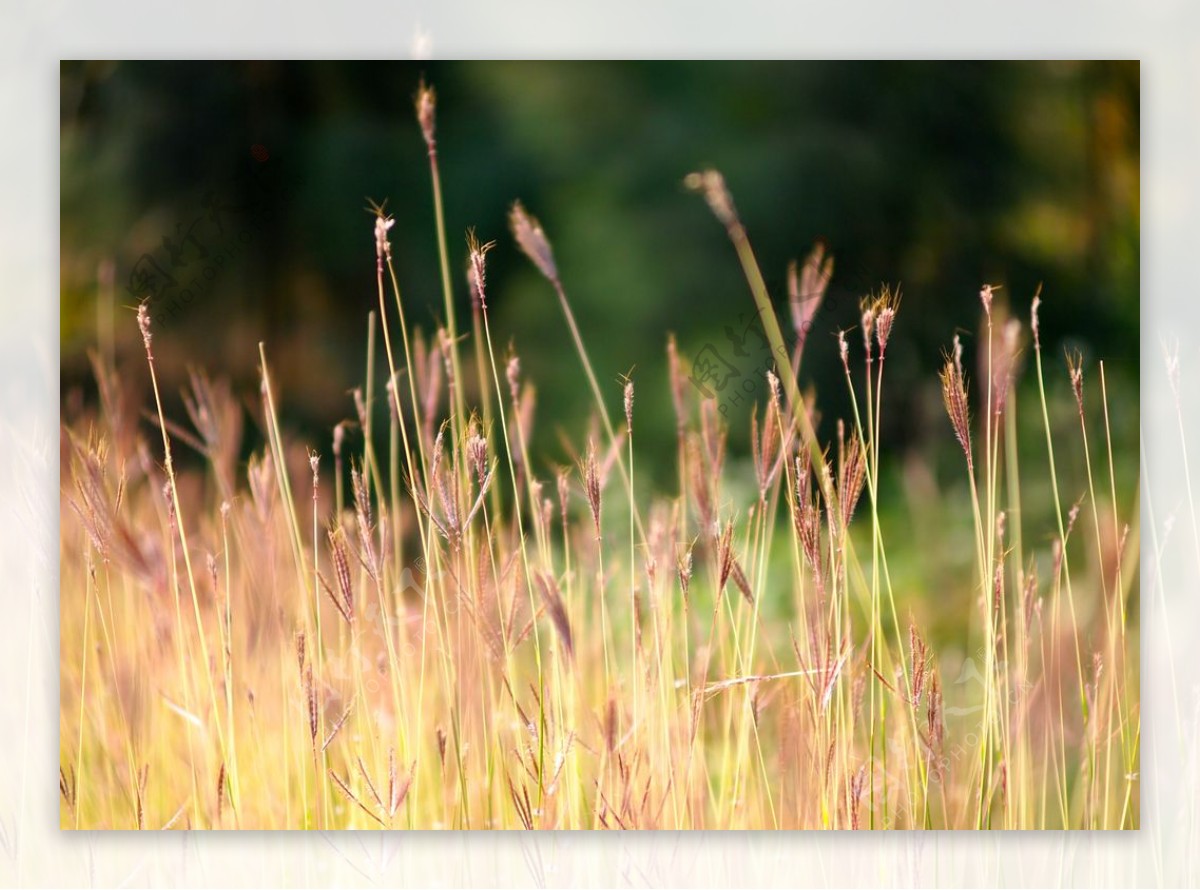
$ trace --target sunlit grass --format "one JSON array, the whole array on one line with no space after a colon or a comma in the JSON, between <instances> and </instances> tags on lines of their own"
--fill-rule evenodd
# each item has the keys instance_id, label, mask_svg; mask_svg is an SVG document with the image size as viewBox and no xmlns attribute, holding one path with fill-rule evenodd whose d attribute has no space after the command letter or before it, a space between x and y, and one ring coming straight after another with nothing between
<instances>
[{"instance_id":1,"label":"sunlit grass","mask_svg":"<svg viewBox=\"0 0 1200 890\"><path fill-rule=\"evenodd\" d=\"M518 203L511 214L514 241L547 280L547 311L561 311L597 422L574 440L575 467L548 466L528 447L535 422L534 388L509 347L492 338L485 262L490 245L468 237L471 330L457 328L442 211L432 91L422 90L416 107L430 159L447 325L427 340L410 326L392 258L387 211L373 207L378 307L368 320L365 379L347 382L358 423L333 422L329 445L297 441L280 423L280 406L305 398L271 373L271 344L260 345L261 397L250 412L267 442L244 466L237 464L244 411L225 386L193 376L185 419L166 416L154 368L153 317L144 304L138 315L154 403L130 405L113 368L97 359L100 405L94 416L63 429L61 565L61 823L70 828L1133 828L1139 826L1137 634L1138 501L1118 487L1103 366L1085 382L1082 363L1069 365L1078 433L1067 439L1050 412L1035 298L1027 321L1008 317L988 285L981 288L981 384L963 365L958 339L949 335L942 385L949 420L939 434L961 446L961 496L950 527L903 535L886 523L890 451L881 431L888 408L887 347L894 324L938 325L938 319L907 319L898 292L864 297L859 330L841 335L841 366L853 408L831 443L816 436L820 395L804 387L803 347L833 269L820 249L791 273L792 331L785 337L730 193L713 170L690 177L728 233L775 362L752 418L752 484L727 459L722 413L688 384L686 364L668 340L670 378L603 386L585 345L608 332L579 330L566 282L587 271L559 269L547 233ZM669 387L678 418L674 443L643 441L636 394L648 387ZM675 446L678 488L646 496L637 483L638 453ZM972 578L949 590L930 568L946 556L920 551L932 541L962 550ZM936 638L896 605L912 578L944 629ZM1053 503L1049 527L1029 525L1020 507L1028 492ZM949 627L964 657L949 677L936 644ZM1021 365L1031 363L1039 402L1016 407ZM200 453L204 469L176 469L180 448ZM1060 487L1064 465L1087 484L1079 492ZM1018 446L1032 429L1045 444L1036 456ZM375 428L372 407L387 403L388 428Z\"/></svg>"}]
</instances>

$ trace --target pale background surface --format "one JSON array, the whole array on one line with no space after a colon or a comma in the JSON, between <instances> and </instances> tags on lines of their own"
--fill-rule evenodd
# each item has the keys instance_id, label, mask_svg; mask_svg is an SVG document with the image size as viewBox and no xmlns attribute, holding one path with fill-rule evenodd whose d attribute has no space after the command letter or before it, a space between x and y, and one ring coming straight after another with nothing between
<instances>
[{"instance_id":1,"label":"pale background surface","mask_svg":"<svg viewBox=\"0 0 1200 890\"><path fill-rule=\"evenodd\" d=\"M1193 524L1185 455L1200 465L1200 366L1200 308L1193 295L1200 215L1194 159L1200 156L1200 9L1180 1L1145 4L1012 2L989 9L955 3L632 3L576 5L515 0L504 5L345 3L248 4L223 0L192 6L116 1L87 5L52 2L7 4L0 16L0 404L0 866L0 884L131 886L521 886L828 886L832 885L1067 886L1197 885L1200 875L1200 534ZM414 55L448 57L1127 57L1143 61L1143 292L1142 352L1143 512L1142 819L1140 832L1100 834L822 835L818 834L498 835L203 834L138 836L59 832L55 773L58 745L57 523L58 311L58 59L81 57L406 57ZM1179 355L1179 408L1170 385L1164 346Z\"/></svg>"}]
</instances>

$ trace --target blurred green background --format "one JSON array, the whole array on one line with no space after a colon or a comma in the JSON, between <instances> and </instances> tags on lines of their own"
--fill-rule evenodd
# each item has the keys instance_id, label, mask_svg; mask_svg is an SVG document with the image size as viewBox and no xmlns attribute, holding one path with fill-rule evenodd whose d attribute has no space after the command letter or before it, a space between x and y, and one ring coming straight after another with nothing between
<instances>
[{"instance_id":1,"label":"blurred green background","mask_svg":"<svg viewBox=\"0 0 1200 890\"><path fill-rule=\"evenodd\" d=\"M537 455L545 462L566 460L560 430L577 437L592 406L554 294L510 241L506 210L519 197L546 229L600 379L620 415L620 374L633 370L643 466L662 481L672 479L674 420L665 373L665 337L674 330L686 359L709 343L728 352L724 329L750 310L750 297L725 234L701 199L681 186L686 173L710 164L724 172L784 319L785 266L822 238L837 261L831 294L816 320L801 376L818 387L825 424L849 411L833 333L856 323L858 298L887 282L905 295L889 353L885 436L908 454L939 454L952 443L934 373L955 332L974 350L980 284L990 281L1024 318L1038 282L1044 284L1043 339L1059 399L1065 346L1082 348L1090 366L1104 358L1122 475L1135 474L1139 316L1139 68L1137 63L498 63L70 62L61 67L61 371L66 406L94 395L85 350L110 340L120 363L141 361L129 285L146 285L144 255L175 279L175 297L152 301L152 313L167 320L154 342L168 392L178 391L191 364L228 376L248 395L256 391L257 341L265 339L289 424L322 443L336 421L354 415L347 391L363 379L367 311L375 306L374 242L365 198L386 199L397 220L391 236L410 319L430 330L442 314L428 165L412 102L422 76L438 90L437 130L459 319L469 319L463 234L469 226L500 244L489 256L489 305L498 344L513 342L538 393ZM748 439L745 404L729 410L735 454Z\"/></svg>"}]
</instances>

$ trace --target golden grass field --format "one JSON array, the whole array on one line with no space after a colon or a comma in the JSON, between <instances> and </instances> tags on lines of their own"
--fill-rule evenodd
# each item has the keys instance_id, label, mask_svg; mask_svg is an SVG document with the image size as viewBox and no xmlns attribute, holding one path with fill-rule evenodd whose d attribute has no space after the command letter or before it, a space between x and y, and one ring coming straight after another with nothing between
<instances>
[{"instance_id":1,"label":"golden grass field","mask_svg":"<svg viewBox=\"0 0 1200 890\"><path fill-rule=\"evenodd\" d=\"M728 234L774 363L753 416L751 476L728 460L722 414L688 382L701 371L665 337L671 379L601 383L587 355L587 338L571 314L569 269L559 269L548 235L519 204L512 209L512 241L546 279L547 311L560 311L584 372L596 422L574 438L575 465L550 467L528 447L535 423L535 384L489 328L486 264L491 245L469 238L472 317L455 319L437 162L433 92L423 89L416 110L429 150L445 301L444 328L424 338L405 315L383 209L373 217L379 306L365 319L364 378L344 381L357 409L321 442L305 442L280 425L281 406L304 397L272 374L271 343L261 345L261 394L248 411L217 374L194 372L183 417L166 414L156 370L154 308L137 308L145 361L121 369L97 352L98 406L62 429L60 815L62 828L839 828L1138 828L1138 500L1116 484L1105 367L1042 355L1037 297L1011 316L988 285L980 289L980 371L965 369L956 333L945 331L943 436L961 446L962 527L941 531L975 566L970 588L949 593L923 578L972 673L947 677L936 638L912 619L888 561L922 565L910 542L883 534L880 471L892 457L878 432L887 409L887 348L893 326L911 323L894 291L864 296L860 328L841 335L841 364L854 407L832 442L817 439L820 394L805 386L804 347L834 268L819 247L790 270L790 315L780 325L734 202L718 172L688 177ZM651 494L639 482L639 387L670 387L677 421L676 449L677 484ZM1074 437L1061 437L1046 385L1070 386ZM1052 500L1049 523L1025 523L1020 498L1035 489ZM240 458L246 423L256 424L266 444L245 463ZM1016 428L1039 430L1040 453L1019 452ZM1066 466L1087 482L1084 491L1059 489ZM1024 373L1037 396L1016 407L1015 388ZM387 402L391 422L377 425L368 406Z\"/></svg>"}]
</instances>

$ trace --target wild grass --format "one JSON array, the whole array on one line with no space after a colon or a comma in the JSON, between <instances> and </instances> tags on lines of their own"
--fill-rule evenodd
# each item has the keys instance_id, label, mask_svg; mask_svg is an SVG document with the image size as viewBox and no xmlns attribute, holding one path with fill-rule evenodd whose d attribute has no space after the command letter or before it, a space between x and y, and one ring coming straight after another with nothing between
<instances>
[{"instance_id":1,"label":"wild grass","mask_svg":"<svg viewBox=\"0 0 1200 890\"><path fill-rule=\"evenodd\" d=\"M698 397L674 340L667 340L669 379L603 384L574 315L567 286L577 270L560 269L547 234L519 203L511 211L512 240L547 281L575 349L598 423L576 442L576 467L549 466L531 449L536 394L515 353L497 348L488 311L487 245L468 235L471 330L458 329L438 169L434 93L422 87L416 113L429 154L445 321L428 340L408 319L389 242L392 218L374 206L377 306L367 320L366 370L327 443L306 445L281 426L279 405L304 397L271 374L270 343L260 344L260 398L246 413L227 385L193 373L182 419L167 416L156 375L153 314L145 303L136 311L153 404L144 415L109 362L97 356L98 410L62 430L60 812L67 828L1134 828L1138 827L1137 499L1117 486L1103 362L1094 381L1076 358L1068 366L1079 437L1066 441L1051 418L1036 295L1025 322L1008 316L989 285L980 289L980 382L971 380L955 335L940 379L948 418L942 434L960 445L975 570L968 589L902 591L890 568L912 543L885 533L881 470L892 457L883 438L887 348L895 326L906 322L899 294L887 289L862 300L859 347L839 334L841 370L853 405L833 441L820 441L816 392L804 388L803 349L834 269L820 247L789 271L792 332L785 336L731 194L715 170L688 177L727 232L775 362L751 419L753 485L736 485L717 403ZM646 497L634 472L641 442L636 392L667 385L676 413L677 489ZM897 606L905 595L933 598L966 656L951 677L931 636ZM1027 528L1020 504L1031 487L1051 491L1053 526ZM1017 382L1031 344L1038 405L1017 411ZM1019 458L1018 429L1042 430L1045 452L1032 467ZM266 443L243 467L238 461L247 413ZM1062 464L1082 464L1084 491L1061 487ZM178 469L180 448L199 454L198 469ZM372 404L387 402L387 429L374 427ZM374 375L380 335L388 378Z\"/></svg>"}]
</instances>

